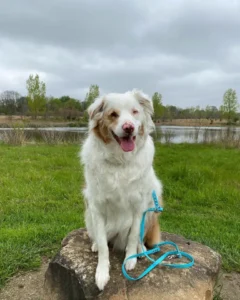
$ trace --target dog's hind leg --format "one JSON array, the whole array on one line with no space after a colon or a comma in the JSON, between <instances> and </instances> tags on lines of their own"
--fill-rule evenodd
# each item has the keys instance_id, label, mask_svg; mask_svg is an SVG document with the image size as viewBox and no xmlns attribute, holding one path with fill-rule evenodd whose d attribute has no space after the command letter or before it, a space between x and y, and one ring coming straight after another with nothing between
<instances>
[{"instance_id":1,"label":"dog's hind leg","mask_svg":"<svg viewBox=\"0 0 240 300\"><path fill-rule=\"evenodd\" d=\"M161 242L161 234L159 222L158 218L159 214L160 213L153 213L150 220L148 220L148 223L150 224L147 225L146 232L144 240L145 243L148 248L152 248L155 245Z\"/></svg>"}]
</instances>

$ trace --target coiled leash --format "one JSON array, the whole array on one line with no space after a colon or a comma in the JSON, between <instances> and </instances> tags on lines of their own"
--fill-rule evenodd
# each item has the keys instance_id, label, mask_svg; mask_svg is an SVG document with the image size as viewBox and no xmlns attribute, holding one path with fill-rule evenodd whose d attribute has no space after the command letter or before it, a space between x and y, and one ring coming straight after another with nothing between
<instances>
[{"instance_id":1,"label":"coiled leash","mask_svg":"<svg viewBox=\"0 0 240 300\"><path fill-rule=\"evenodd\" d=\"M180 251L177 245L173 242L169 241L161 242L155 245L154 245L153 249L147 250L149 251L144 251L144 245L143 238L144 240L145 222L145 217L148 212L162 212L163 208L159 206L158 199L155 191L153 191L152 196L154 203L155 207L147 209L143 214L140 226L140 240L143 252L138 254L132 255L125 259L122 266L122 270L123 274L128 280L135 281L140 279L145 276L158 265L166 266L172 268L176 268L180 269L192 267L194 264L194 258L189 254L185 252ZM138 258L143 256L147 257L152 263L145 271L136 278L129 276L125 268L126 261L127 261L133 258ZM160 247L165 245L172 245L176 250L166 252L161 256L155 260L148 255L150 255L161 251ZM184 257L188 259L190 263L175 263L177 264L163 263L163 261L168 257L175 257L173 256L180 258Z\"/></svg>"}]
</instances>

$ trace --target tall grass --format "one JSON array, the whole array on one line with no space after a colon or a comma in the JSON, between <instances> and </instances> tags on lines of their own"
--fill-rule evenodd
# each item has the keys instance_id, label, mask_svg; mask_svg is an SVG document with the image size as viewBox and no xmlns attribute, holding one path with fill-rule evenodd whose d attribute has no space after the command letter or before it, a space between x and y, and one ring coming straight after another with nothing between
<instances>
[{"instance_id":1,"label":"tall grass","mask_svg":"<svg viewBox=\"0 0 240 300\"><path fill-rule=\"evenodd\" d=\"M229 147L240 148L240 131L237 131L235 128L229 127L227 129L223 129L216 131L218 132L213 131L210 129L205 129L203 133L203 138L202 143L207 144L213 144L220 145L225 147Z\"/></svg>"},{"instance_id":2,"label":"tall grass","mask_svg":"<svg viewBox=\"0 0 240 300\"><path fill-rule=\"evenodd\" d=\"M84 134L81 132L70 132L64 131L48 130L40 129L24 130L24 128L14 128L12 129L3 131L0 137L0 142L1 140L4 144L11 145L22 145L35 143L52 144L51 145L68 143L75 144L79 143L84 137Z\"/></svg>"},{"instance_id":3,"label":"tall grass","mask_svg":"<svg viewBox=\"0 0 240 300\"><path fill-rule=\"evenodd\" d=\"M152 135L154 141L162 142L167 144L171 144L176 135L174 131L170 129L167 129L163 131L161 128L157 128Z\"/></svg>"},{"instance_id":4,"label":"tall grass","mask_svg":"<svg viewBox=\"0 0 240 300\"><path fill-rule=\"evenodd\" d=\"M2 137L2 141L6 144L13 145L21 145L26 144L27 140L26 133L23 128L19 126L16 126L11 129L3 131Z\"/></svg>"},{"instance_id":5,"label":"tall grass","mask_svg":"<svg viewBox=\"0 0 240 300\"><path fill-rule=\"evenodd\" d=\"M168 144L172 143L172 141L176 135L174 131L170 129L168 129L164 132L163 137L164 141L167 145Z\"/></svg>"},{"instance_id":6,"label":"tall grass","mask_svg":"<svg viewBox=\"0 0 240 300\"><path fill-rule=\"evenodd\" d=\"M56 144L71 143L75 144L79 143L83 136L76 132L69 132L57 131L43 130L39 130L39 140L47 144Z\"/></svg>"}]
</instances>

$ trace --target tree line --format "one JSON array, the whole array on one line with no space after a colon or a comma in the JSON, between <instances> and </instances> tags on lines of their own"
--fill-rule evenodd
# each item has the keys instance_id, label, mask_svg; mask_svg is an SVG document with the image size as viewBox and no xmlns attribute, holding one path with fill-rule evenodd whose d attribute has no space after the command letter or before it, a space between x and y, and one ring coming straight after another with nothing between
<instances>
[{"instance_id":1,"label":"tree line","mask_svg":"<svg viewBox=\"0 0 240 300\"><path fill-rule=\"evenodd\" d=\"M159 120L188 119L206 119L211 120L211 124L214 120L218 120L222 121L223 119L227 120L227 123L236 123L240 118L240 113L238 112L239 106L236 91L232 89L228 89L223 96L223 100L222 104L218 109L216 106L212 106L208 105L204 108L200 108L200 106L184 108L180 108L172 105L168 105L164 106L162 102L162 96L159 92L155 92L152 97L154 109L154 114L153 118L157 123Z\"/></svg>"},{"instance_id":2,"label":"tree line","mask_svg":"<svg viewBox=\"0 0 240 300\"><path fill-rule=\"evenodd\" d=\"M0 114L11 116L15 115L26 116L30 116L35 119L39 117L50 118L59 118L67 120L80 120L87 121L87 117L86 110L93 101L100 95L99 86L97 85L91 85L87 94L86 95L84 100L79 100L66 95L59 98L46 96L46 85L40 78L38 74L34 75L31 74L26 82L27 96L21 96L17 91L5 91L0 94ZM208 119L212 122L215 120L221 120L226 119L228 123L236 123L240 118L238 111L239 107L236 91L232 89L228 89L223 96L222 104L219 108L209 105L204 108L200 108L200 106L184 108L171 105L163 105L162 96L159 92L155 92L152 97L154 109L154 113L153 118L155 122L177 119Z\"/></svg>"}]
</instances>

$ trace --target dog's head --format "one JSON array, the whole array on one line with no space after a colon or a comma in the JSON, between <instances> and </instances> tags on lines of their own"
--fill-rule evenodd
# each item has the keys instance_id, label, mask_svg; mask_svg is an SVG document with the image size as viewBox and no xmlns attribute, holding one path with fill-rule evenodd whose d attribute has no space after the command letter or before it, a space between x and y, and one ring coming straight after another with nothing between
<instances>
[{"instance_id":1,"label":"dog's head","mask_svg":"<svg viewBox=\"0 0 240 300\"><path fill-rule=\"evenodd\" d=\"M96 136L102 140L106 144L117 143L121 149L125 152L133 151L138 140L145 137L154 129L154 125L150 116L153 114L153 107L151 98L137 90L135 90L122 94L108 94L102 97L96 99L94 103L90 106L88 110L90 121L90 130L93 130Z\"/></svg>"}]
</instances>

